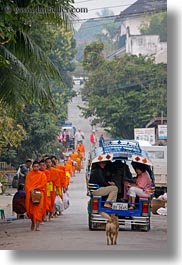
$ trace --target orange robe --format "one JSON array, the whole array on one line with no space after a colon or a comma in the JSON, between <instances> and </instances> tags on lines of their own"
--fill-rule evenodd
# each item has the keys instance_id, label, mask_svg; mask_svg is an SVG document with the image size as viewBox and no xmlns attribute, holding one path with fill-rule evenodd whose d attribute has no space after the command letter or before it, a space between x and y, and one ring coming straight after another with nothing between
<instances>
[{"instance_id":1,"label":"orange robe","mask_svg":"<svg viewBox=\"0 0 182 265\"><path fill-rule=\"evenodd\" d=\"M67 187L68 186L66 174L65 167L66 166L62 164L58 164L56 168L59 170L60 170L61 178L61 187Z\"/></svg>"},{"instance_id":2,"label":"orange robe","mask_svg":"<svg viewBox=\"0 0 182 265\"><path fill-rule=\"evenodd\" d=\"M58 171L56 168L50 167L52 168L46 170L49 172L49 175L48 188L47 193L48 201L50 201L49 203L49 207L48 211L52 213L54 212L54 204L56 196L56 188L60 188L59 172Z\"/></svg>"},{"instance_id":3,"label":"orange robe","mask_svg":"<svg viewBox=\"0 0 182 265\"><path fill-rule=\"evenodd\" d=\"M84 154L85 153L85 149L84 144L78 144L76 148L77 153L79 150L80 152L80 153Z\"/></svg>"},{"instance_id":4,"label":"orange robe","mask_svg":"<svg viewBox=\"0 0 182 265\"><path fill-rule=\"evenodd\" d=\"M45 212L45 203L46 189L46 185L47 181L46 176L43 172L31 170L32 171L29 171L26 177L25 187L26 197L26 204L27 216L36 223L38 221L41 222L44 216ZM41 191L42 197L40 203L37 205L33 204L31 200L30 193L33 188L35 188L40 191Z\"/></svg>"},{"instance_id":5,"label":"orange robe","mask_svg":"<svg viewBox=\"0 0 182 265\"><path fill-rule=\"evenodd\" d=\"M46 205L45 208L45 216L47 211L48 213L51 208L51 200L49 196L48 195L48 184L50 180L50 175L48 170L43 170L40 172L43 172L46 176L47 181L46 188L45 204Z\"/></svg>"},{"instance_id":6,"label":"orange robe","mask_svg":"<svg viewBox=\"0 0 182 265\"><path fill-rule=\"evenodd\" d=\"M70 157L73 163L72 164L72 171L73 175L75 175L76 167L76 159L78 154L76 153L78 152L74 152L70 154Z\"/></svg>"},{"instance_id":7,"label":"orange robe","mask_svg":"<svg viewBox=\"0 0 182 265\"><path fill-rule=\"evenodd\" d=\"M67 182L65 172L65 166L63 165L57 165L56 170L58 171L59 181L59 194L62 199L62 188L67 186Z\"/></svg>"},{"instance_id":8,"label":"orange robe","mask_svg":"<svg viewBox=\"0 0 182 265\"><path fill-rule=\"evenodd\" d=\"M72 168L72 160L70 159L69 158L66 162L65 166L65 170L68 186L70 182L70 178L71 176L73 171Z\"/></svg>"},{"instance_id":9,"label":"orange robe","mask_svg":"<svg viewBox=\"0 0 182 265\"><path fill-rule=\"evenodd\" d=\"M85 158L84 159L85 155L85 149L84 144L80 143L82 144L77 145L76 150L78 150L76 151L82 155L80 156L80 154L77 158L78 161L80 157L81 158L81 165L79 164L77 168L78 172L79 170L80 172L81 168L85 168L83 166L83 161ZM79 166L80 169L78 169Z\"/></svg>"},{"instance_id":10,"label":"orange robe","mask_svg":"<svg viewBox=\"0 0 182 265\"><path fill-rule=\"evenodd\" d=\"M82 161L83 157L82 153L78 152L78 154L76 160L76 169L79 173L81 171L82 165Z\"/></svg>"}]
</instances>

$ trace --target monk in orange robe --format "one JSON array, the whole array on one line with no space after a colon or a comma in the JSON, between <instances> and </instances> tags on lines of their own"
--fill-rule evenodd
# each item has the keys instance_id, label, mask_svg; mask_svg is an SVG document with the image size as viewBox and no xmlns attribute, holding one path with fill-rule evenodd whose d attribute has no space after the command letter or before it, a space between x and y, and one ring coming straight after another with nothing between
<instances>
[{"instance_id":1,"label":"monk in orange robe","mask_svg":"<svg viewBox=\"0 0 182 265\"><path fill-rule=\"evenodd\" d=\"M59 189L61 186L60 178L58 170L56 168L52 167L52 163L51 158L47 158L45 161L46 165L46 169L48 170L49 174L48 191L48 198L46 199L50 200L50 208L48 212L49 212L49 221L52 218L55 210L55 207L54 207L56 195L60 194L59 193Z\"/></svg>"},{"instance_id":2,"label":"monk in orange robe","mask_svg":"<svg viewBox=\"0 0 182 265\"><path fill-rule=\"evenodd\" d=\"M61 179L60 177L61 184L60 184L64 191L65 188L66 190L68 185L69 184L66 176L65 165L59 164L58 165L57 163L56 168L60 173L60 175ZM62 195L61 196L62 198Z\"/></svg>"},{"instance_id":3,"label":"monk in orange robe","mask_svg":"<svg viewBox=\"0 0 182 265\"><path fill-rule=\"evenodd\" d=\"M82 161L83 157L82 153L78 150L77 154L78 153L76 160L76 168L77 172L81 173L80 172L82 167Z\"/></svg>"},{"instance_id":4,"label":"monk in orange robe","mask_svg":"<svg viewBox=\"0 0 182 265\"><path fill-rule=\"evenodd\" d=\"M72 175L73 170L72 167L72 161L69 156L70 155L66 156L65 163L65 172L67 180L68 186L70 183L70 179Z\"/></svg>"},{"instance_id":5,"label":"monk in orange robe","mask_svg":"<svg viewBox=\"0 0 182 265\"><path fill-rule=\"evenodd\" d=\"M76 147L76 151L80 151L80 154L81 152L83 156L85 153L85 148L84 144L80 142Z\"/></svg>"},{"instance_id":6,"label":"monk in orange robe","mask_svg":"<svg viewBox=\"0 0 182 265\"><path fill-rule=\"evenodd\" d=\"M77 153L79 153L78 157L77 158L79 157L80 159L81 157L81 168L83 169L84 168L83 165L83 161L85 158L85 148L83 143L82 142L78 144L76 148Z\"/></svg>"},{"instance_id":7,"label":"monk in orange robe","mask_svg":"<svg viewBox=\"0 0 182 265\"><path fill-rule=\"evenodd\" d=\"M60 164L58 164L58 160L57 159L55 160L56 159L51 159L52 161L52 167L56 168L57 172L58 170L59 178L59 195L62 199L62 191L66 188L67 184L66 176L65 171L65 166Z\"/></svg>"},{"instance_id":8,"label":"monk in orange robe","mask_svg":"<svg viewBox=\"0 0 182 265\"><path fill-rule=\"evenodd\" d=\"M46 195L46 185L47 181L46 176L43 172L39 171L39 163L36 161L34 161L32 170L28 172L25 183L26 201L26 205L27 215L31 220L32 224L31 225L31 230L34 231L32 230L38 231L39 225L42 220L45 213L45 201L44 199ZM31 200L31 193L33 190L37 190L41 192L41 199L39 204L34 204Z\"/></svg>"},{"instance_id":9,"label":"monk in orange robe","mask_svg":"<svg viewBox=\"0 0 182 265\"><path fill-rule=\"evenodd\" d=\"M45 205L45 212L43 220L46 221L46 216L47 212L49 212L51 208L51 200L48 193L48 184L50 180L50 175L48 170L46 170L46 166L45 161L43 158L39 163L39 170L42 172L46 175L47 182L46 186L46 190L45 203L44 201Z\"/></svg>"},{"instance_id":10,"label":"monk in orange robe","mask_svg":"<svg viewBox=\"0 0 182 265\"><path fill-rule=\"evenodd\" d=\"M78 154L77 153L73 148L71 155L70 153L70 157L72 161L72 176L75 176L76 166L76 159Z\"/></svg>"}]
</instances>

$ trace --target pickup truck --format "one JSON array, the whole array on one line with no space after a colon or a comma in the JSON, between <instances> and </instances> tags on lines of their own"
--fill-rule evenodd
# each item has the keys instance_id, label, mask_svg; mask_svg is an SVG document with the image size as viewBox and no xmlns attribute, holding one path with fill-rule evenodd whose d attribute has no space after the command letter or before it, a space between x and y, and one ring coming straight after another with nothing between
<instances>
[{"instance_id":1,"label":"pickup truck","mask_svg":"<svg viewBox=\"0 0 182 265\"><path fill-rule=\"evenodd\" d=\"M125 178L129 178L124 174L129 171L125 169L130 168L132 161L138 163L146 164L146 168L150 168L150 172L152 172L151 168L152 164L146 152L142 150L137 141L131 140L127 140L119 139L115 140L105 140L102 147L97 148L93 151L91 155L86 173L87 191L87 195L89 196L88 207L88 225L90 230L101 230L105 229L105 225L107 221L107 219L103 217L102 212L106 213L110 215L115 214L118 216L120 229L127 229L145 231L150 231L151 200L154 190L151 191L151 196L148 198L144 198L138 197L135 202L135 209L129 209L129 203L122 200L123 194L123 183ZM112 208L105 208L104 205L106 199L102 196L93 196L92 191L99 188L98 184L89 183L89 178L91 173L94 168L95 164L101 161L107 161L111 166L116 165L120 165L124 166L124 170L120 175L120 173L117 174L118 182L115 178L115 182L118 187L118 194L117 201L112 203ZM132 179L133 178L131 173L130 175Z\"/></svg>"},{"instance_id":2,"label":"pickup truck","mask_svg":"<svg viewBox=\"0 0 182 265\"><path fill-rule=\"evenodd\" d=\"M156 198L161 195L167 192L167 146L142 146L142 149L146 151L150 160L151 160L152 164L152 168L155 178L155 196Z\"/></svg>"}]
</instances>

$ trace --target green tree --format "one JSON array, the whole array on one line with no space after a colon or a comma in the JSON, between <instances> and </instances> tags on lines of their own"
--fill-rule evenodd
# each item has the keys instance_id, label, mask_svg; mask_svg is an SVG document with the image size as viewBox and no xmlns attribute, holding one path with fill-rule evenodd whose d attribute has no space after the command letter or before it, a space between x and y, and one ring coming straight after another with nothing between
<instances>
[{"instance_id":1,"label":"green tree","mask_svg":"<svg viewBox=\"0 0 182 265\"><path fill-rule=\"evenodd\" d=\"M31 104L23 105L15 115L11 115L15 120L15 124L21 124L22 127L26 129L26 138L18 138L21 145L17 146L13 145L9 147L4 145L3 152L1 158L2 159L11 163L16 166L27 157L36 158L44 153L51 154L58 154L58 150L61 146L57 139L58 132L60 131L60 124L64 122L67 117L67 104L73 98L72 83L71 86L68 74L73 69L72 64L75 52L75 44L72 32L67 30L64 28L56 28L52 25L40 27L40 32L38 24L31 33L31 38L36 41L39 41L39 45L43 51L45 51L47 56L52 60L60 72L64 83L56 79L51 81L50 83L52 95L51 99L54 104L54 108L43 101L41 103L35 99L31 101Z\"/></svg>"},{"instance_id":2,"label":"green tree","mask_svg":"<svg viewBox=\"0 0 182 265\"><path fill-rule=\"evenodd\" d=\"M104 60L103 52L104 46L102 42L94 42L89 45L87 45L84 51L84 55L83 64L84 70L91 71L100 66Z\"/></svg>"},{"instance_id":3,"label":"green tree","mask_svg":"<svg viewBox=\"0 0 182 265\"><path fill-rule=\"evenodd\" d=\"M18 148L21 144L21 140L22 142L25 138L26 140L26 132L22 125L18 123L13 119L5 108L1 108L0 106L0 155L2 154L3 150L9 150L13 147Z\"/></svg>"},{"instance_id":4,"label":"green tree","mask_svg":"<svg viewBox=\"0 0 182 265\"><path fill-rule=\"evenodd\" d=\"M0 92L0 100L1 104L7 104L12 106L21 105L24 103L32 100L32 98L47 99L50 103L51 97L51 90L49 84L50 80L55 77L61 80L59 71L58 70L51 61L35 42L30 38L30 34L33 22L35 20L41 24L44 23L52 23L60 25L67 25L74 13L72 5L73 1L71 0L50 0L42 1L38 0L16 1L4 1L0 0L0 17L1 15L0 24L0 75L1 79ZM53 8L50 10L59 10L59 12L44 12L42 15L39 11L31 12L31 10L35 10L38 8Z\"/></svg>"},{"instance_id":5,"label":"green tree","mask_svg":"<svg viewBox=\"0 0 182 265\"><path fill-rule=\"evenodd\" d=\"M143 56L126 55L121 58L110 61L105 60L98 68L89 75L89 79L83 90L84 97L87 97L87 105L82 110L84 116L89 117L93 116L96 120L98 120L106 127L110 128L110 132L112 136L128 138L133 138L133 132L135 127L145 127L146 123L152 118L161 114L162 110L166 116L167 112L167 100L166 77L167 73L165 64L155 64L154 59Z\"/></svg>"},{"instance_id":6,"label":"green tree","mask_svg":"<svg viewBox=\"0 0 182 265\"><path fill-rule=\"evenodd\" d=\"M97 12L98 18L96 19L90 19L81 24L79 30L75 33L75 37L77 42L77 51L76 58L78 61L82 61L83 59L84 48L90 43L96 41L100 41L104 43L104 55L108 55L116 49L116 38L120 24L120 23L115 21L115 17L113 12L107 8L105 8L100 11L101 12Z\"/></svg>"},{"instance_id":7,"label":"green tree","mask_svg":"<svg viewBox=\"0 0 182 265\"><path fill-rule=\"evenodd\" d=\"M142 34L153 35L159 35L160 37L160 41L163 42L167 42L167 12L163 12L155 14L151 17L149 25L147 24L142 24L140 30L140 31Z\"/></svg>"},{"instance_id":8,"label":"green tree","mask_svg":"<svg viewBox=\"0 0 182 265\"><path fill-rule=\"evenodd\" d=\"M22 41L10 41L6 43L5 51L9 53L16 63L12 72L12 63L9 57L0 55L0 66L1 72L5 76L1 75L1 84L6 88L11 86L11 94L7 88L7 95L4 95L4 90L0 89L1 103L8 103L5 108L9 108L8 114L4 115L5 120L13 122L12 132L15 134L17 124L25 131L26 137L21 136L20 131L16 142L11 141L11 145L6 143L5 138L1 137L1 147L2 152L1 159L8 161L16 165L23 161L25 157L29 157L36 158L37 154L48 153L55 153L60 146L57 140L57 134L60 129L60 123L64 121L67 117L67 105L73 96L71 79L68 74L74 69L72 62L75 54L75 43L72 32L69 28L59 23L55 26L54 24L45 23L46 19L44 17L34 16L34 20L31 20L31 28L26 32L17 31L17 35L21 34ZM14 106L14 100L17 104L18 112L15 112ZM32 74L36 75L31 86L32 81L31 76ZM19 65L24 69L19 73ZM33 86L39 86L36 91ZM5 44L1 44L3 50ZM28 82L30 79L30 85Z\"/></svg>"}]
</instances>

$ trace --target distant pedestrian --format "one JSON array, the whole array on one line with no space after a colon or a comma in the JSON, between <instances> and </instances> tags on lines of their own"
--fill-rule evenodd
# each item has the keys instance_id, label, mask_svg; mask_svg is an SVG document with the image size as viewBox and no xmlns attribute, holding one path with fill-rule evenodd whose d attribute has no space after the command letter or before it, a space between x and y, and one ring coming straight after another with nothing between
<instances>
[{"instance_id":1,"label":"distant pedestrian","mask_svg":"<svg viewBox=\"0 0 182 265\"><path fill-rule=\"evenodd\" d=\"M62 139L62 143L64 147L64 152L67 152L68 151L69 141L70 139L69 134L67 129L65 129L63 130Z\"/></svg>"},{"instance_id":2,"label":"distant pedestrian","mask_svg":"<svg viewBox=\"0 0 182 265\"><path fill-rule=\"evenodd\" d=\"M0 183L0 195L2 192L2 186L3 186L1 182Z\"/></svg>"},{"instance_id":3,"label":"distant pedestrian","mask_svg":"<svg viewBox=\"0 0 182 265\"><path fill-rule=\"evenodd\" d=\"M93 151L96 147L97 140L95 130L93 129L91 134L90 135L91 151L92 149Z\"/></svg>"},{"instance_id":4,"label":"distant pedestrian","mask_svg":"<svg viewBox=\"0 0 182 265\"><path fill-rule=\"evenodd\" d=\"M103 134L101 134L99 140L99 147L103 147L104 138Z\"/></svg>"},{"instance_id":5,"label":"distant pedestrian","mask_svg":"<svg viewBox=\"0 0 182 265\"><path fill-rule=\"evenodd\" d=\"M64 155L62 151L60 149L59 153L60 159L60 163L63 164L64 164Z\"/></svg>"},{"instance_id":6,"label":"distant pedestrian","mask_svg":"<svg viewBox=\"0 0 182 265\"><path fill-rule=\"evenodd\" d=\"M14 195L13 198L12 203L12 207L13 213L14 211L17 215L17 219L22 218L24 218L24 215L26 211L26 207L25 203L26 195L24 188L24 184L19 184L17 191Z\"/></svg>"},{"instance_id":7,"label":"distant pedestrian","mask_svg":"<svg viewBox=\"0 0 182 265\"><path fill-rule=\"evenodd\" d=\"M82 143L85 137L84 134L79 127L78 130L75 134L75 138L76 144L77 146L81 141Z\"/></svg>"},{"instance_id":8,"label":"distant pedestrian","mask_svg":"<svg viewBox=\"0 0 182 265\"><path fill-rule=\"evenodd\" d=\"M31 159L27 159L25 163L20 165L18 170L16 174L18 179L18 186L20 183L25 184L26 177L27 173L31 170L32 166L32 161Z\"/></svg>"}]
</instances>

